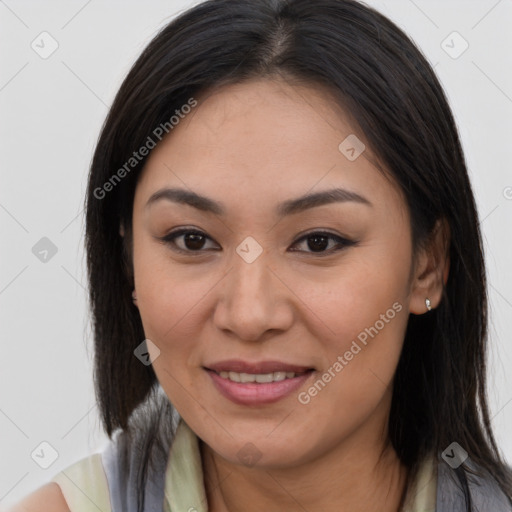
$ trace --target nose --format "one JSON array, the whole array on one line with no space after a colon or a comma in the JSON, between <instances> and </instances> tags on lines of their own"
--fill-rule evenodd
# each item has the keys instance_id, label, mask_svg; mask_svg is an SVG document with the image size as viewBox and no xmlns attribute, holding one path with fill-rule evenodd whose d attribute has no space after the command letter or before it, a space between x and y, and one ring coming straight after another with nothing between
<instances>
[{"instance_id":1,"label":"nose","mask_svg":"<svg viewBox=\"0 0 512 512\"><path fill-rule=\"evenodd\" d=\"M262 341L267 336L275 336L277 332L285 331L290 328L293 322L293 310L292 293L282 281L278 273L269 266L264 252L254 261L249 263L237 255L233 259L233 263L221 286L214 315L214 322L216 327L224 331L228 331L241 340L248 341Z\"/></svg>"}]
</instances>

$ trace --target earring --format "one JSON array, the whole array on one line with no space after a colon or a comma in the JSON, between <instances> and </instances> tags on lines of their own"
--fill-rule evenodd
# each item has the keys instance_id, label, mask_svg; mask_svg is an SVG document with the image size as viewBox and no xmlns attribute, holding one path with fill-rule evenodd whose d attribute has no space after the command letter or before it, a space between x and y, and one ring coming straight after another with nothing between
<instances>
[{"instance_id":1,"label":"earring","mask_svg":"<svg viewBox=\"0 0 512 512\"><path fill-rule=\"evenodd\" d=\"M132 301L135 302L137 301L136 293L134 289L132 292Z\"/></svg>"},{"instance_id":2,"label":"earring","mask_svg":"<svg viewBox=\"0 0 512 512\"><path fill-rule=\"evenodd\" d=\"M425 301L426 306L428 311L431 311L432 310L431 303L430 299L428 298L426 298Z\"/></svg>"}]
</instances>

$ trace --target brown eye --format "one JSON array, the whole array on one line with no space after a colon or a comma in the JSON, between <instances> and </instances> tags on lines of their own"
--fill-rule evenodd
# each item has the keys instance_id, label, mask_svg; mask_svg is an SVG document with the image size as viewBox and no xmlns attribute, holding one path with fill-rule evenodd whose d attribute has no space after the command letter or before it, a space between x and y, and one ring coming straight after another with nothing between
<instances>
[{"instance_id":1,"label":"brown eye","mask_svg":"<svg viewBox=\"0 0 512 512\"><path fill-rule=\"evenodd\" d=\"M309 251L304 251L300 250L297 252L308 252L320 254L329 254L356 244L357 242L343 238L332 233L326 232L314 232L306 235L299 239L294 245L296 245L300 242L307 241L307 247ZM328 250L330 240L335 242L334 247L331 246Z\"/></svg>"},{"instance_id":2,"label":"brown eye","mask_svg":"<svg viewBox=\"0 0 512 512\"><path fill-rule=\"evenodd\" d=\"M204 235L193 233L188 233L184 235L183 241L187 249L194 250L198 250L202 249L205 243L205 239Z\"/></svg>"},{"instance_id":3,"label":"brown eye","mask_svg":"<svg viewBox=\"0 0 512 512\"><path fill-rule=\"evenodd\" d=\"M198 230L186 229L180 229L167 235L161 239L164 242L173 245L175 250L179 252L203 252L207 240L211 240L206 234ZM182 238L182 242L179 244L175 241Z\"/></svg>"},{"instance_id":4,"label":"brown eye","mask_svg":"<svg viewBox=\"0 0 512 512\"><path fill-rule=\"evenodd\" d=\"M329 243L329 237L322 235L312 235L307 237L308 244L308 248L315 252L324 251L328 247Z\"/></svg>"}]
</instances>

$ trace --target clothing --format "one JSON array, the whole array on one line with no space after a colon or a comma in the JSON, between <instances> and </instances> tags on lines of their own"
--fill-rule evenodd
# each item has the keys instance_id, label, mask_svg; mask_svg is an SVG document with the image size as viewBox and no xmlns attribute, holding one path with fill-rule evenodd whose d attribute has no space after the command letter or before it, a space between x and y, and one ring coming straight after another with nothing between
<instances>
[{"instance_id":1,"label":"clothing","mask_svg":"<svg viewBox=\"0 0 512 512\"><path fill-rule=\"evenodd\" d=\"M136 454L131 453L130 466L128 474L124 474L118 460L116 442L112 440L104 451L82 459L55 475L52 480L60 485L71 512L99 511L104 512L136 512L136 500L135 469L138 459ZM146 498L145 511L158 512L207 512L207 503L203 481L203 476L198 438L181 418L168 459L160 462L161 466L148 481L146 488ZM423 461L417 477L406 497L406 512L464 512L463 501L451 478L450 468L443 462L436 464L434 456ZM470 487L477 497L476 502L481 512L511 512L512 508L501 491L485 481L482 488L470 483Z\"/></svg>"}]
</instances>

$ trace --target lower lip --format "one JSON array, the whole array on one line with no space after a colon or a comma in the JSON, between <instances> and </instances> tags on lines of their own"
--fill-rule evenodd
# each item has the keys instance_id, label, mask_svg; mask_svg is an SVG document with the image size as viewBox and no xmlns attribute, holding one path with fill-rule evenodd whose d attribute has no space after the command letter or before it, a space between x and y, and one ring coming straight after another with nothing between
<instances>
[{"instance_id":1,"label":"lower lip","mask_svg":"<svg viewBox=\"0 0 512 512\"><path fill-rule=\"evenodd\" d=\"M309 371L302 375L280 381L268 383L238 383L222 377L212 370L206 370L221 394L235 403L241 405L256 405L274 403L288 396L301 387L311 376L315 372Z\"/></svg>"}]
</instances>

